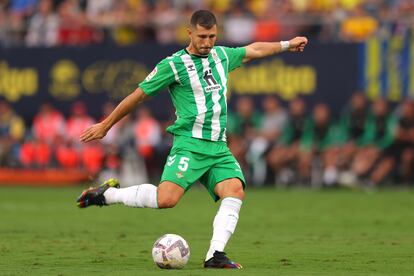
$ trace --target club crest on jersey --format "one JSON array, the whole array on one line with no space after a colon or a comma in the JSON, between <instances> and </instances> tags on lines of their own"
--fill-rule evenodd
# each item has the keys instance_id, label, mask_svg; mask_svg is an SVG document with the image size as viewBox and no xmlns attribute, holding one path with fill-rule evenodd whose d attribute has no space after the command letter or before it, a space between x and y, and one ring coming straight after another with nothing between
<instances>
[{"instance_id":1,"label":"club crest on jersey","mask_svg":"<svg viewBox=\"0 0 414 276\"><path fill-rule=\"evenodd\" d=\"M214 77L214 76L211 69L209 69L204 71L203 76L204 81L207 83L207 87L205 89L206 92L210 92L221 89L221 85L219 84L218 83Z\"/></svg>"},{"instance_id":2,"label":"club crest on jersey","mask_svg":"<svg viewBox=\"0 0 414 276\"><path fill-rule=\"evenodd\" d=\"M177 172L176 175L176 177L180 179L184 177L183 173L181 172Z\"/></svg>"},{"instance_id":3,"label":"club crest on jersey","mask_svg":"<svg viewBox=\"0 0 414 276\"><path fill-rule=\"evenodd\" d=\"M150 74L146 77L146 81L149 81L156 75L157 71L157 67L155 67Z\"/></svg>"}]
</instances>

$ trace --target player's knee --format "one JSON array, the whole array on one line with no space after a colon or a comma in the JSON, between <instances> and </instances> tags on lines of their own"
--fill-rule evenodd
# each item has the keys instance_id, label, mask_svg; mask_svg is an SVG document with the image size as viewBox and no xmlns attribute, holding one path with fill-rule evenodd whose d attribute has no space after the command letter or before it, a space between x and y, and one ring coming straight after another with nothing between
<instances>
[{"instance_id":1,"label":"player's knee","mask_svg":"<svg viewBox=\"0 0 414 276\"><path fill-rule=\"evenodd\" d=\"M245 195L243 187L244 186L240 183L239 185L232 185L230 189L229 189L224 197L235 197L240 199L243 200Z\"/></svg>"},{"instance_id":2,"label":"player's knee","mask_svg":"<svg viewBox=\"0 0 414 276\"><path fill-rule=\"evenodd\" d=\"M245 195L244 191L243 186L242 184L238 185L234 188L234 191L233 191L236 197L242 200L244 199Z\"/></svg>"},{"instance_id":3,"label":"player's knee","mask_svg":"<svg viewBox=\"0 0 414 276\"><path fill-rule=\"evenodd\" d=\"M184 193L184 189L177 185L173 183L169 182L162 182L158 187L157 192L157 196L158 208L172 208L177 204Z\"/></svg>"},{"instance_id":4,"label":"player's knee","mask_svg":"<svg viewBox=\"0 0 414 276\"><path fill-rule=\"evenodd\" d=\"M167 197L159 196L158 199L158 207L161 209L168 208L172 208L176 206L179 200L179 199L172 197Z\"/></svg>"},{"instance_id":5,"label":"player's knee","mask_svg":"<svg viewBox=\"0 0 414 276\"><path fill-rule=\"evenodd\" d=\"M244 191L240 191L240 192L233 195L233 197L237 198L241 200L245 200L244 199L245 196Z\"/></svg>"}]
</instances>

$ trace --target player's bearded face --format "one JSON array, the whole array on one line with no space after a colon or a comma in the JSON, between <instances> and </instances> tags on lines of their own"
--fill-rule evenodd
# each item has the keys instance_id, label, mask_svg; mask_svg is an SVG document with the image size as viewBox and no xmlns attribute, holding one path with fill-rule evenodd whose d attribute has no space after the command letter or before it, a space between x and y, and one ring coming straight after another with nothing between
<instances>
[{"instance_id":1,"label":"player's bearded face","mask_svg":"<svg viewBox=\"0 0 414 276\"><path fill-rule=\"evenodd\" d=\"M217 36L217 27L215 24L212 28L208 29L207 29L199 25L198 25L194 28L193 26L189 31L189 33L193 49L198 52L199 55L208 55L215 44L215 43Z\"/></svg>"}]
</instances>

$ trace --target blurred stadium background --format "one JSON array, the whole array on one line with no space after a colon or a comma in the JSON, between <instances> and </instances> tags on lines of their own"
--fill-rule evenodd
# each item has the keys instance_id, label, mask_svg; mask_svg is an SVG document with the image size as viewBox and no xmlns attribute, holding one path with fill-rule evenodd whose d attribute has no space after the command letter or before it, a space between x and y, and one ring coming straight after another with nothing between
<instances>
[{"instance_id":1,"label":"blurred stadium background","mask_svg":"<svg viewBox=\"0 0 414 276\"><path fill-rule=\"evenodd\" d=\"M171 1L119 0L0 0L0 183L46 184L76 183L116 176L126 185L150 181L157 182L172 139L163 129L176 118L166 90L115 127L103 141L84 145L77 140L84 128L101 119L146 76L160 59L183 47L187 41L186 25L193 10L203 8L210 9L217 14L220 24L219 44L244 45L254 41L276 41L302 35L309 37L311 43L303 55L284 54L250 64L231 73L228 132L229 146L244 168L250 186L275 185L333 186L338 184L369 187L382 184L411 184L413 180L414 142L414 42L412 32L414 24L414 2L409 0L254 0L246 1L224 0L179 0Z\"/></svg>"},{"instance_id":2,"label":"blurred stadium background","mask_svg":"<svg viewBox=\"0 0 414 276\"><path fill-rule=\"evenodd\" d=\"M303 54L286 53L245 65L232 73L229 84L228 145L243 167L249 187L237 231L226 250L246 267L240 273L247 275L413 275L413 237L414 129L414 0L191 0L0 0L0 187L0 206L0 275L157 275L161 272L152 263L150 251L153 241L169 231L183 236L190 242L192 259L181 275L222 275L215 271L199 271L211 233L211 220L217 208L203 191L194 188L173 210L138 210L118 207L77 210L74 201L82 189L81 184L96 182L108 177L119 177L125 186L158 181L173 138L163 130L176 118L167 91L163 91L114 127L102 141L86 144L79 143L79 135L84 128L100 120L148 74L159 60L184 47L187 43L186 26L192 11L202 8L211 9L218 17L220 30L218 45L237 46L256 41L280 41L299 35L308 36L310 43ZM291 189L275 189L275 187L295 187ZM72 185L59 189L53 187Z\"/></svg>"}]
</instances>

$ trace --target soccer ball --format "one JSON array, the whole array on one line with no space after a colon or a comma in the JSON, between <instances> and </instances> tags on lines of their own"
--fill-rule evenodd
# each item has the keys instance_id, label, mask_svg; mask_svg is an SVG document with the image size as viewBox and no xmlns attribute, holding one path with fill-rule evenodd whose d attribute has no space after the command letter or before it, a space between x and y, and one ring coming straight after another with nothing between
<instances>
[{"instance_id":1,"label":"soccer ball","mask_svg":"<svg viewBox=\"0 0 414 276\"><path fill-rule=\"evenodd\" d=\"M190 250L188 244L181 236L173 234L165 234L157 240L154 244L152 251L153 260L157 266L163 269L180 269L184 267L187 263L189 259L190 255Z\"/></svg>"}]
</instances>

